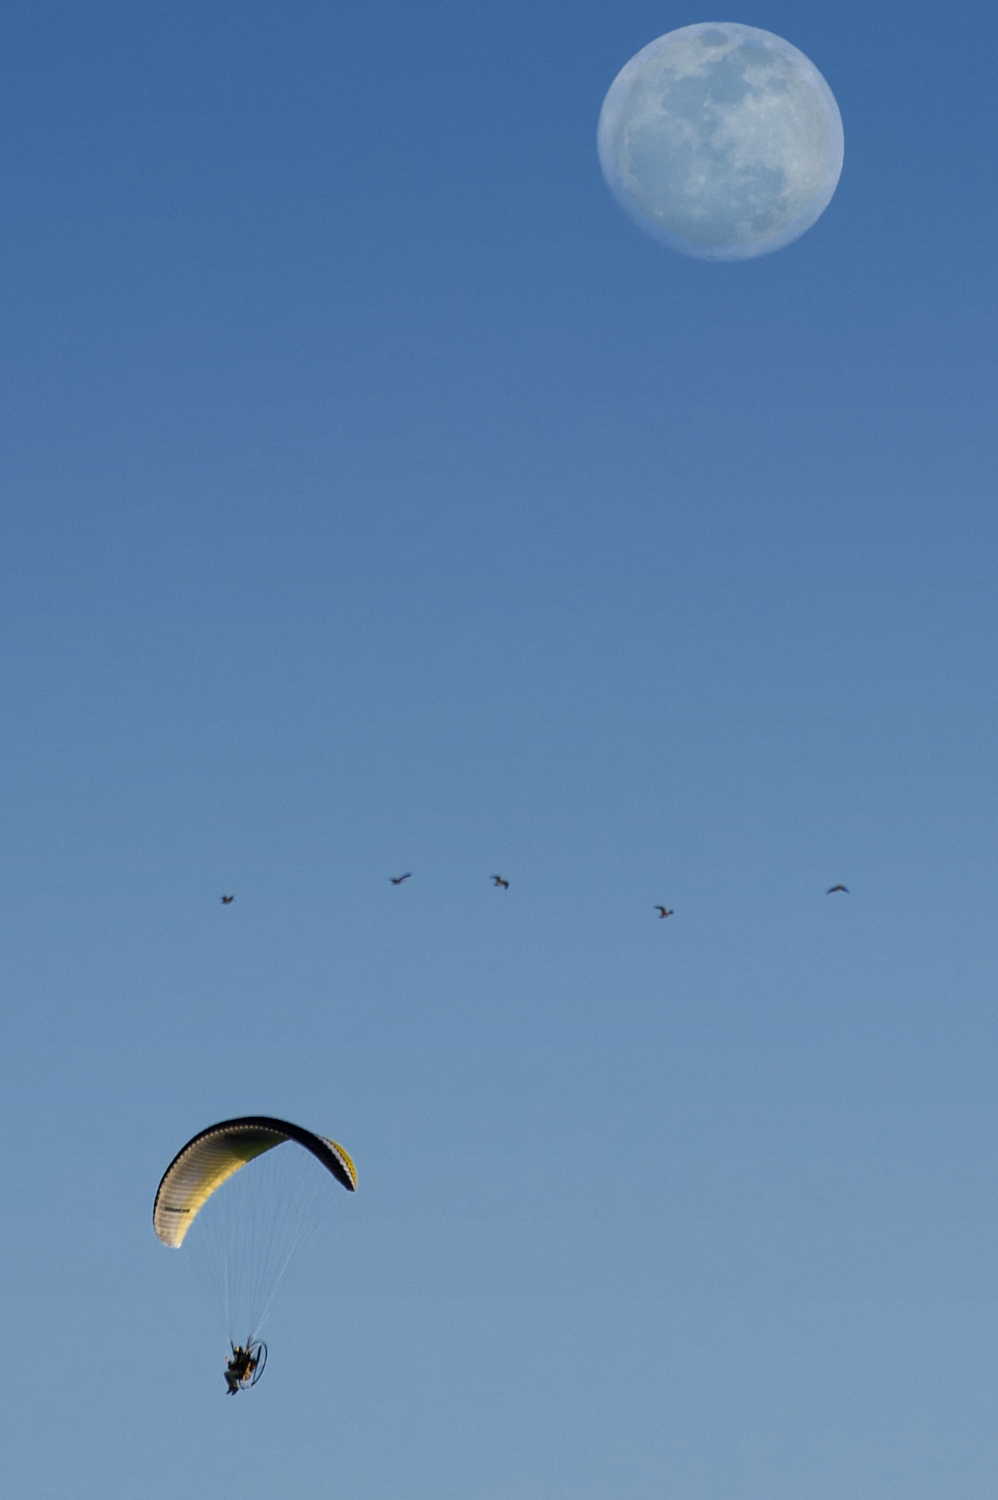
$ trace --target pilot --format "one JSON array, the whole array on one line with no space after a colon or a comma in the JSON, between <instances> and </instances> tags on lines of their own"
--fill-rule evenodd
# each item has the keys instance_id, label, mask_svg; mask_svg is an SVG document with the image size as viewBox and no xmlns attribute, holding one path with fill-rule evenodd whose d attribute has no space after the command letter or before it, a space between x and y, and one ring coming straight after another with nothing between
<instances>
[{"instance_id":1,"label":"pilot","mask_svg":"<svg viewBox=\"0 0 998 1500\"><path fill-rule=\"evenodd\" d=\"M225 1377L229 1394L236 1394L241 1386L255 1371L258 1363L258 1356L254 1356L250 1350L237 1345L232 1347L232 1356L226 1360Z\"/></svg>"}]
</instances>

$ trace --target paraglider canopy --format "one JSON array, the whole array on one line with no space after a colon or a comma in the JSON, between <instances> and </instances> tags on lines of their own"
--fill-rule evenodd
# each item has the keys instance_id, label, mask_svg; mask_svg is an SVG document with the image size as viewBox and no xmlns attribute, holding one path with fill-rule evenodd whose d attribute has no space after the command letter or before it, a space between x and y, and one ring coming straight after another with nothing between
<instances>
[{"instance_id":1,"label":"paraglider canopy","mask_svg":"<svg viewBox=\"0 0 998 1500\"><path fill-rule=\"evenodd\" d=\"M199 1210L225 1181L249 1162L285 1142L296 1142L312 1154L350 1192L356 1191L357 1175L348 1153L335 1142L296 1125L272 1117L252 1116L221 1122L200 1132L182 1148L165 1172L154 1199L153 1220L157 1236L164 1244L178 1249Z\"/></svg>"}]
</instances>

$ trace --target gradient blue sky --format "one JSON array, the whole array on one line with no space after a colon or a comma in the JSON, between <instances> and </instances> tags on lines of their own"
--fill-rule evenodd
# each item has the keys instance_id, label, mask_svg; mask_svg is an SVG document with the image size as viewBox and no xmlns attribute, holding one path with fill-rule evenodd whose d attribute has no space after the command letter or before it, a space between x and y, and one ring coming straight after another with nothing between
<instances>
[{"instance_id":1,"label":"gradient blue sky","mask_svg":"<svg viewBox=\"0 0 998 1500\"><path fill-rule=\"evenodd\" d=\"M994 7L978 4L774 3L723 13L650 3L377 3L12 3L0 22L2 833L3 1488L23 1500L328 1500L992 1500L998 1452L996 1092L996 667ZM846 169L829 211L801 241L762 261L723 266L685 260L640 235L612 201L597 171L594 130L605 89L632 53L668 29L717 18L775 30L812 58L838 97L846 132ZM346 1142L362 1178L326 1258L314 1254L270 1321L271 1367L252 1397L224 1400L218 1332L149 1222L158 1174L184 1139L213 1120L244 1111L282 1113Z\"/></svg>"}]
</instances>

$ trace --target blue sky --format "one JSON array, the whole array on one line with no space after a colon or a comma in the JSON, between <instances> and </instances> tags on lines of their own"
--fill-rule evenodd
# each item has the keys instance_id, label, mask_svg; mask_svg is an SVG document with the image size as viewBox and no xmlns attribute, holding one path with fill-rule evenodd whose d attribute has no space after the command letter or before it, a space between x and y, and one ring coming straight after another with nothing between
<instances>
[{"instance_id":1,"label":"blue sky","mask_svg":"<svg viewBox=\"0 0 998 1500\"><path fill-rule=\"evenodd\" d=\"M995 863L994 11L979 5L771 4L729 14L650 4L90 4L10 4L0 25L2 852L4 1471L24 1500L200 1500L237 1481L246 1500L647 1500L917 1500L991 1497L996 1452ZM782 34L821 68L844 116L846 165L832 206L803 240L761 261L722 266L685 260L640 235L610 198L596 166L595 127L604 91L633 52L674 26L732 19ZM244 1111L283 1114L345 1142L361 1174L325 1260L314 1254L270 1320L271 1368L252 1397L224 1401L218 1331L149 1223L158 1175L189 1134Z\"/></svg>"}]
</instances>

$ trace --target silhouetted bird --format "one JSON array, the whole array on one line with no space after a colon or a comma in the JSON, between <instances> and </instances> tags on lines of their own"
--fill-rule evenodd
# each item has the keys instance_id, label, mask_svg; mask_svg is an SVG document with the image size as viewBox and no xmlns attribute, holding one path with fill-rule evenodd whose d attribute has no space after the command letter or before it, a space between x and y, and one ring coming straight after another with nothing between
<instances>
[{"instance_id":1,"label":"silhouetted bird","mask_svg":"<svg viewBox=\"0 0 998 1500\"><path fill-rule=\"evenodd\" d=\"M407 872L399 877L389 877L391 884L398 886L406 880L411 877L411 872Z\"/></svg>"},{"instance_id":2,"label":"silhouetted bird","mask_svg":"<svg viewBox=\"0 0 998 1500\"><path fill-rule=\"evenodd\" d=\"M838 892L849 893L848 888L841 884L838 884L828 889L827 894L832 894Z\"/></svg>"},{"instance_id":3,"label":"silhouetted bird","mask_svg":"<svg viewBox=\"0 0 998 1500\"><path fill-rule=\"evenodd\" d=\"M500 875L492 875L491 878L497 888L509 889L509 881Z\"/></svg>"},{"instance_id":4,"label":"silhouetted bird","mask_svg":"<svg viewBox=\"0 0 998 1500\"><path fill-rule=\"evenodd\" d=\"M234 895L222 895L220 899L222 904L231 904L234 900Z\"/></svg>"},{"instance_id":5,"label":"silhouetted bird","mask_svg":"<svg viewBox=\"0 0 998 1500\"><path fill-rule=\"evenodd\" d=\"M657 905L655 909L659 914L661 919L667 918L674 914L673 910L661 905Z\"/></svg>"}]
</instances>

